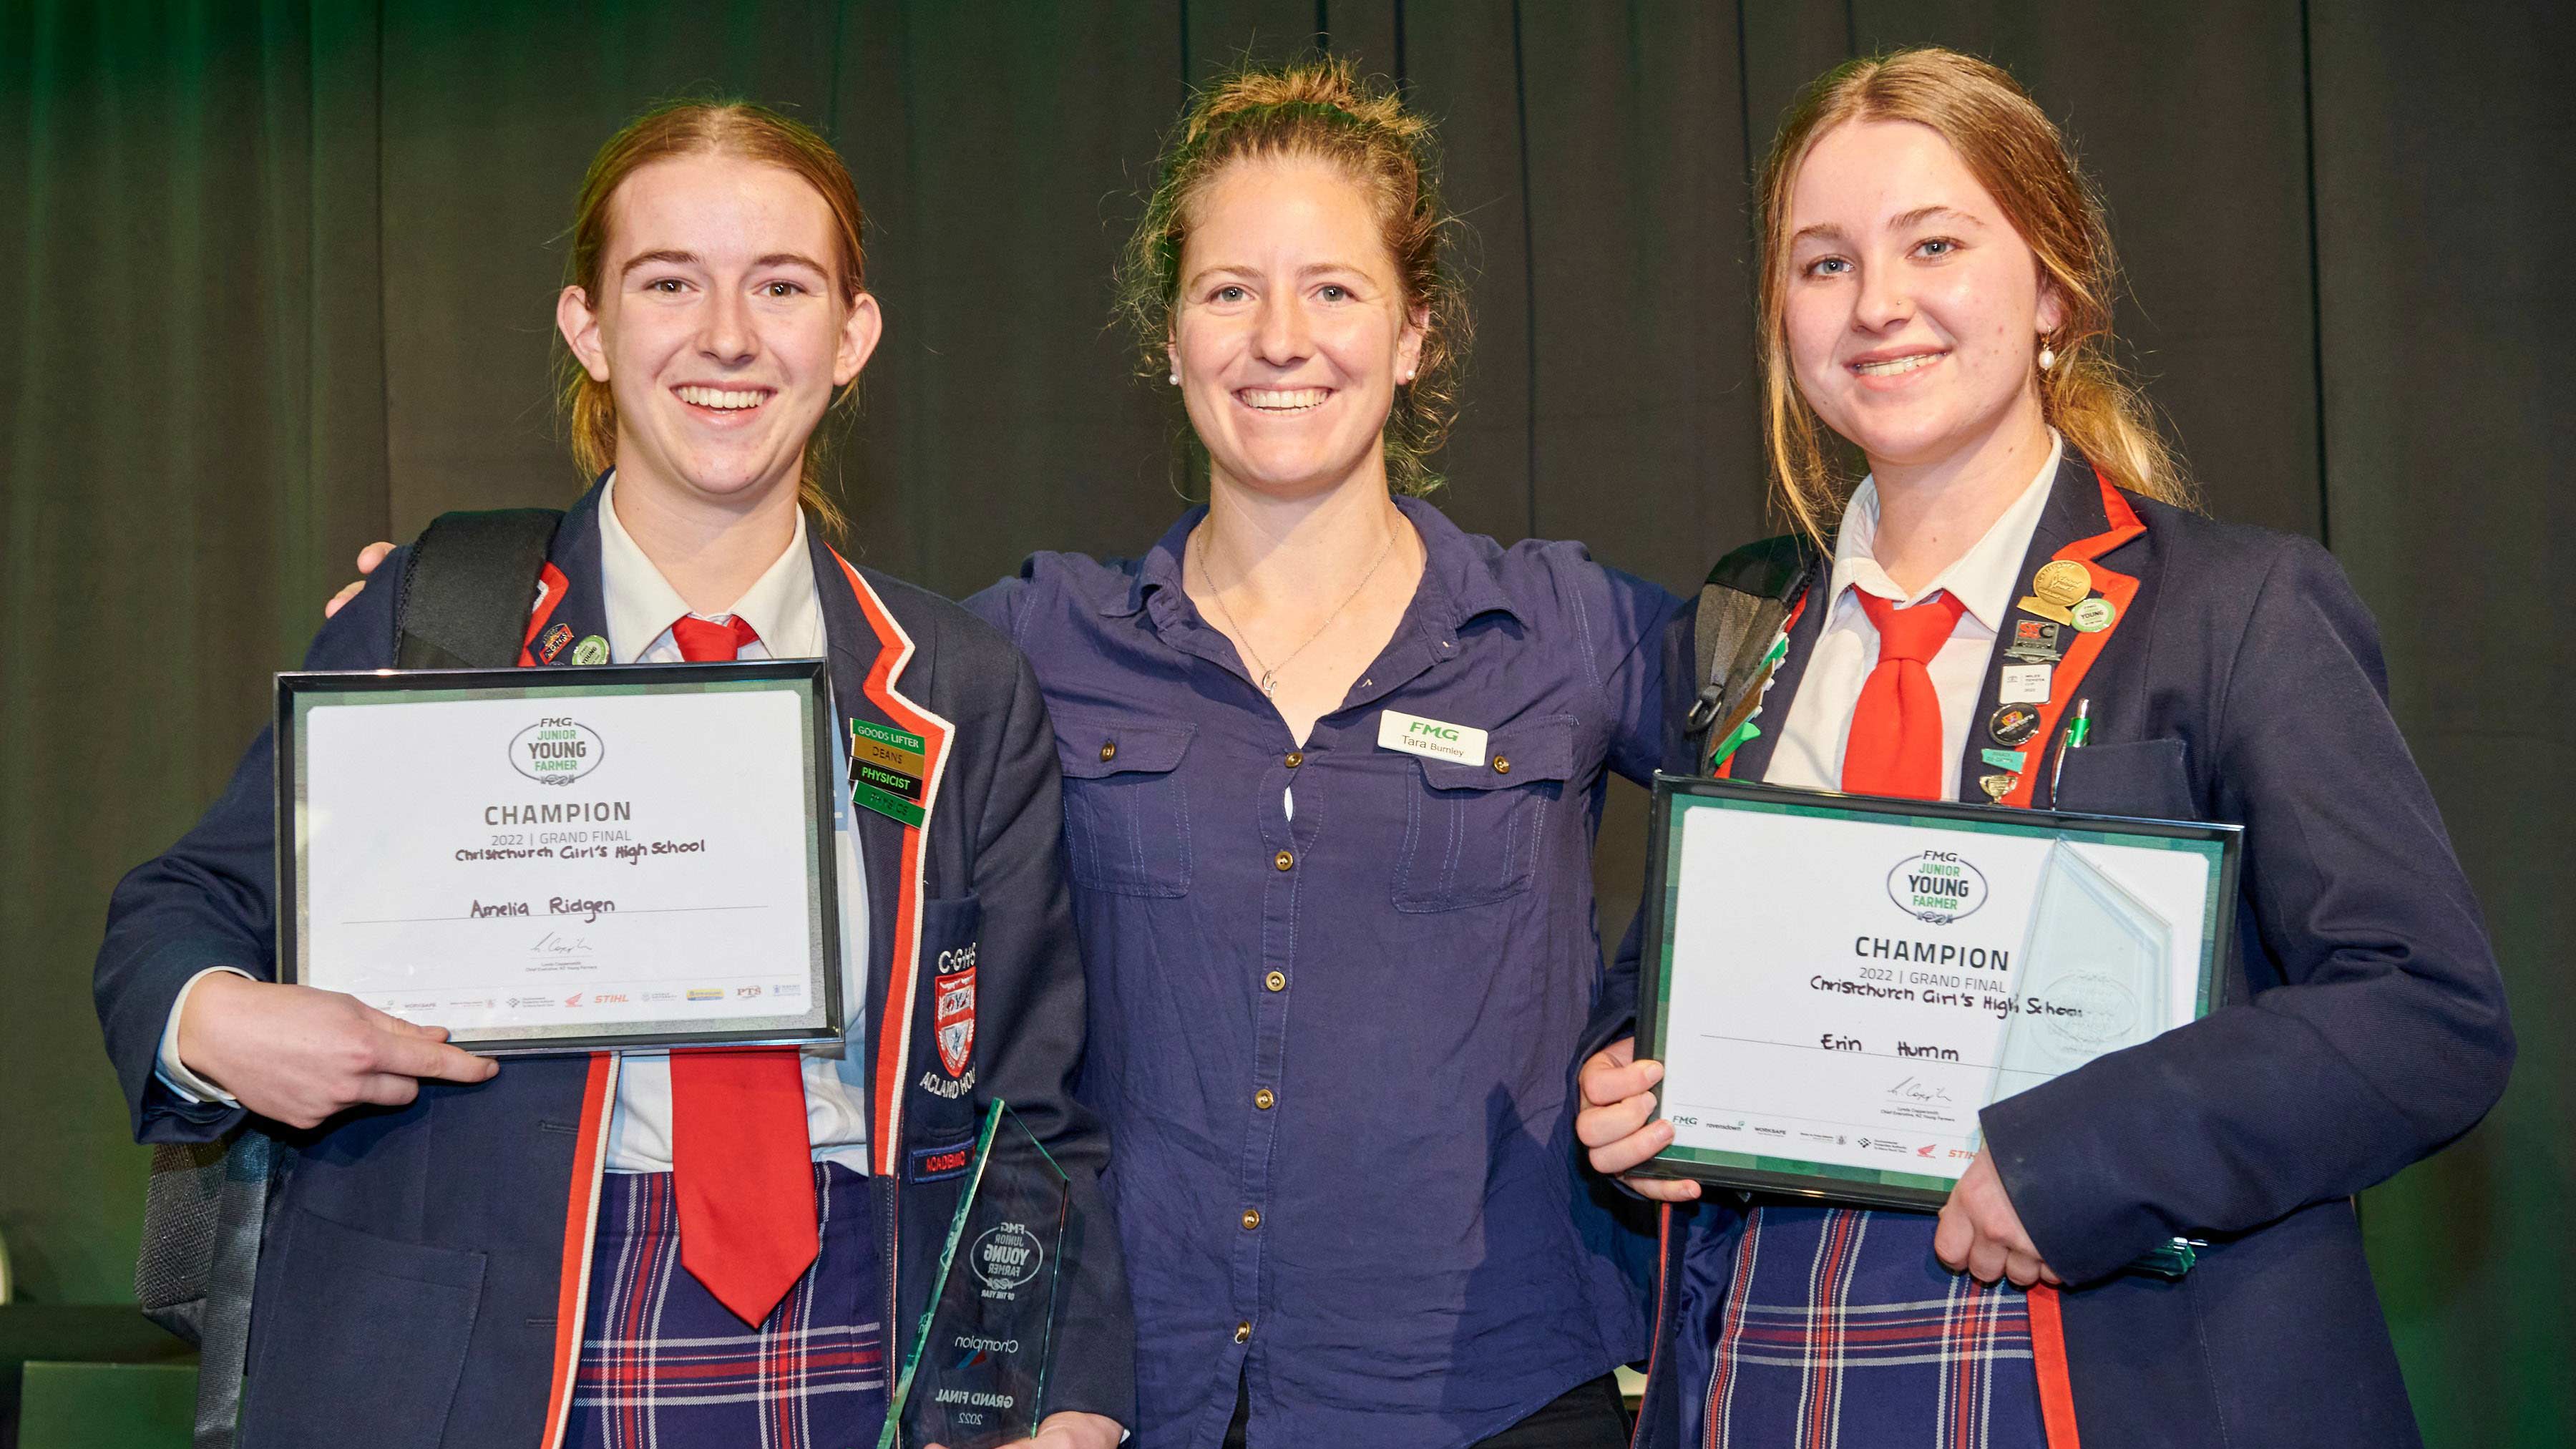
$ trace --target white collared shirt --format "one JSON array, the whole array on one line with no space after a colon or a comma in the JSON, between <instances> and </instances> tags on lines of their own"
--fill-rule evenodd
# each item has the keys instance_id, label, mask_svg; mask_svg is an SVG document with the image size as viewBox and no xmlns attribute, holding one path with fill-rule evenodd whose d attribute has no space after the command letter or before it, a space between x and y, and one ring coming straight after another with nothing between
<instances>
[{"instance_id":1,"label":"white collared shirt","mask_svg":"<svg viewBox=\"0 0 2576 1449\"><path fill-rule=\"evenodd\" d=\"M599 511L602 577L611 660L618 663L676 663L683 659L670 625L692 611L623 527L615 510L614 475L603 488ZM802 511L785 553L723 615L705 616L719 623L739 615L760 637L740 652L743 659L825 657L829 650L821 602L810 561ZM669 1053L661 1051L624 1051L604 1164L610 1172L651 1172L671 1169ZM810 1049L802 1060L808 1130L816 1159L834 1161L864 1175L869 1169L863 1062L836 1046L826 1054ZM867 967L868 904L850 812L847 766L836 750L835 827L844 1001L851 1020L858 1020Z\"/></svg>"},{"instance_id":2,"label":"white collared shirt","mask_svg":"<svg viewBox=\"0 0 2576 1449\"><path fill-rule=\"evenodd\" d=\"M1965 609L1945 645L1927 665L1942 711L1942 799L1957 799L1961 759L1973 729L1992 651L2008 611L2027 583L2018 575L2063 458L2063 439L2052 430L2052 447L2035 478L1968 552L1911 595L1896 585L1873 557L1880 508L1873 480L1864 480L1844 509L1827 596L1832 602L1765 772L1766 783L1839 792L1847 737L1862 689L1878 660L1879 636L1854 594L1857 589L1908 608L1946 589Z\"/></svg>"},{"instance_id":3,"label":"white collared shirt","mask_svg":"<svg viewBox=\"0 0 2576 1449\"><path fill-rule=\"evenodd\" d=\"M674 663L683 660L670 626L690 609L617 519L613 475L603 489L598 515L602 548L602 581L611 659L619 663ZM716 623L740 615L760 637L740 652L744 659L826 657L828 639L800 510L794 536L785 552ZM671 1107L667 1050L623 1052L604 1165L615 1172L669 1171ZM842 1046L808 1049L802 1060L808 1130L815 1160L838 1162L863 1175L869 1171L863 1061L848 1051ZM867 969L868 901L850 814L847 762L835 751L835 828L844 1002L851 1021L859 1019ZM231 1095L187 1070L177 1055L178 1023L202 971L178 993L163 1034L158 1070L164 1082L189 1100L235 1101Z\"/></svg>"}]
</instances>

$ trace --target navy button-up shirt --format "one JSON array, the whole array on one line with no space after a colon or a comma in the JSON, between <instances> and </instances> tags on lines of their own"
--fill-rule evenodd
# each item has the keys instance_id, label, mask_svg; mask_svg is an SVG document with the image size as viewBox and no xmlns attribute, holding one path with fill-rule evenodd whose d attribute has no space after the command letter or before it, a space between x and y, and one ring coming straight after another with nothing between
<instances>
[{"instance_id":1,"label":"navy button-up shirt","mask_svg":"<svg viewBox=\"0 0 2576 1449\"><path fill-rule=\"evenodd\" d=\"M1572 1141L1573 1058L1602 974L1589 861L1608 769L1646 782L1660 754L1661 628L1676 601L1656 586L1600 567L1575 543L1498 544L1464 534L1429 504L1401 501L1428 554L1423 578L1391 642L1302 746L1180 585L1191 511L1139 562L1042 553L969 605L1010 634L1040 675L1064 764L1065 851L1089 978L1089 1048L1079 1094L1111 1122L1114 1147L1105 1185L1125 1241L1138 1321L1139 1446L1217 1446L1243 1385L1254 1442L1349 1446L1459 1446L1496 1432L1648 1347L1641 1293ZM1481 759L1438 759L1379 746L1387 711L1487 733Z\"/></svg>"}]
</instances>

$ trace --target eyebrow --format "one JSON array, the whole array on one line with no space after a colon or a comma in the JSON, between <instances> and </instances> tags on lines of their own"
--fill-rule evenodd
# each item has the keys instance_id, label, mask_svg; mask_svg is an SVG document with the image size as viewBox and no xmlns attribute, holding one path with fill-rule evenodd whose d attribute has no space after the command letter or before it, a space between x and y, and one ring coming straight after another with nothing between
<instances>
[{"instance_id":1,"label":"eyebrow","mask_svg":"<svg viewBox=\"0 0 2576 1449\"><path fill-rule=\"evenodd\" d=\"M1261 274L1261 268L1246 265L1227 264L1206 267L1191 275L1182 286L1185 291L1193 290L1214 276L1233 276L1256 280ZM1309 263L1299 268L1297 276L1307 278L1323 274L1338 273L1365 278L1368 274L1365 268L1352 262L1327 262Z\"/></svg>"},{"instance_id":2,"label":"eyebrow","mask_svg":"<svg viewBox=\"0 0 2576 1449\"><path fill-rule=\"evenodd\" d=\"M684 251L664 249L641 253L627 260L620 269L621 277L647 265L664 264L688 267L702 267L702 261L696 254Z\"/></svg>"},{"instance_id":3,"label":"eyebrow","mask_svg":"<svg viewBox=\"0 0 2576 1449\"><path fill-rule=\"evenodd\" d=\"M1936 217L1948 216L1973 225L1983 225L1978 217L1938 204L1919 208L1891 218L1886 224L1885 230L1901 231ZM1791 239L1792 247L1809 239L1848 240L1848 235L1840 226L1830 223L1821 223L1798 230Z\"/></svg>"},{"instance_id":4,"label":"eyebrow","mask_svg":"<svg viewBox=\"0 0 2576 1449\"><path fill-rule=\"evenodd\" d=\"M1890 219L1886 227L1890 230L1903 230L1936 217L1945 216L1973 224L1979 224L1979 218L1951 207L1936 204L1919 208Z\"/></svg>"}]
</instances>

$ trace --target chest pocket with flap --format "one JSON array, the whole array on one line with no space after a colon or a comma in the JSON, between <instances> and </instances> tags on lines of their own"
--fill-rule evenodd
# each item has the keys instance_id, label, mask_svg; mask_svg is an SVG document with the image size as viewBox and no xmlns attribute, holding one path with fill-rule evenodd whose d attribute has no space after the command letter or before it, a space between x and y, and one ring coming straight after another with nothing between
<instances>
[{"instance_id":1,"label":"chest pocket with flap","mask_svg":"<svg viewBox=\"0 0 2576 1449\"><path fill-rule=\"evenodd\" d=\"M1418 770L1421 785L1413 790L1393 887L1393 904L1398 911L1420 914L1489 904L1527 891L1531 885L1546 823L1573 772L1576 719L1569 714L1526 719L1489 733L1486 761L1476 766L1415 755L1408 762Z\"/></svg>"},{"instance_id":2,"label":"chest pocket with flap","mask_svg":"<svg viewBox=\"0 0 2576 1449\"><path fill-rule=\"evenodd\" d=\"M1065 801L1065 836L1069 871L1077 888L1141 897L1186 896L1191 882L1187 788L1178 770L1195 733L1195 726L1077 718L1055 719Z\"/></svg>"}]
</instances>

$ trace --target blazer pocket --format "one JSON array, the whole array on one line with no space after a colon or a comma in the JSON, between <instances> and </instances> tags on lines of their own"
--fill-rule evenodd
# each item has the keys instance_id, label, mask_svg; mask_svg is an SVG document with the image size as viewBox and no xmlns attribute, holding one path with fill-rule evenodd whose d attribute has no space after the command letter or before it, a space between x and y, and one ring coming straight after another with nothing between
<instances>
[{"instance_id":1,"label":"blazer pocket","mask_svg":"<svg viewBox=\"0 0 2576 1449\"><path fill-rule=\"evenodd\" d=\"M363 1439L369 1449L432 1449L441 1442L477 1318L486 1260L482 1253L405 1243L373 1235L289 1206L269 1241L256 1295L260 1308L244 1409L245 1444L343 1444Z\"/></svg>"},{"instance_id":2,"label":"blazer pocket","mask_svg":"<svg viewBox=\"0 0 2576 1449\"><path fill-rule=\"evenodd\" d=\"M1065 798L1065 843L1070 874L1079 888L1140 897L1178 897L1188 894L1191 876L1186 785L1178 771L1196 731L1192 725L1057 718L1056 727Z\"/></svg>"},{"instance_id":3,"label":"blazer pocket","mask_svg":"<svg viewBox=\"0 0 2576 1449\"><path fill-rule=\"evenodd\" d=\"M2080 748L2066 751L2052 805L2060 809L2139 817L2190 820L2201 819L2189 774L2186 741L2172 737Z\"/></svg>"},{"instance_id":4,"label":"blazer pocket","mask_svg":"<svg viewBox=\"0 0 2576 1449\"><path fill-rule=\"evenodd\" d=\"M1573 772L1575 717L1560 715L1528 720L1489 733L1487 760L1478 766L1413 756L1421 782L1410 799L1405 839L1399 855L1392 902L1397 910L1412 913L1439 912L1493 903L1529 890L1547 817Z\"/></svg>"}]
</instances>

